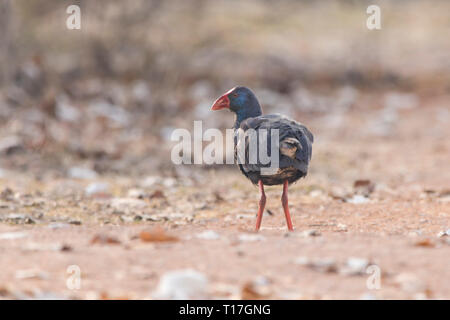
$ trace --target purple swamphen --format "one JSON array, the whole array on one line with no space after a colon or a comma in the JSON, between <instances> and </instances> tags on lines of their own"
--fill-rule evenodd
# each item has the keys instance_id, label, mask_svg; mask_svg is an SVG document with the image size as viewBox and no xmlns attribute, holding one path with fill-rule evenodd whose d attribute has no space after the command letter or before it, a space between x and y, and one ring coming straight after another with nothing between
<instances>
[{"instance_id":1,"label":"purple swamphen","mask_svg":"<svg viewBox=\"0 0 450 320\"><path fill-rule=\"evenodd\" d=\"M241 171L253 184L258 185L261 195L257 216L256 230L259 231L266 200L264 185L283 185L283 191L281 199L289 231L293 231L288 205L288 185L306 176L312 153L313 134L303 125L280 114L263 115L261 107L254 93L246 87L239 86L230 90L217 99L212 106L212 110L228 109L235 113L234 135L235 147L235 159L241 159L238 164ZM264 141L264 148L270 158L272 149L278 152L278 164L272 173L263 172L271 163L263 162L258 157L256 161L249 161L253 158L249 154L252 149L251 145L261 148L259 141ZM278 138L273 149L269 136L274 129L278 130ZM238 156L240 141L244 141L242 146L246 155L242 158ZM266 139L260 138L261 133L267 135ZM255 135L245 134L251 131L255 132ZM244 134L244 140L238 138Z\"/></svg>"}]
</instances>

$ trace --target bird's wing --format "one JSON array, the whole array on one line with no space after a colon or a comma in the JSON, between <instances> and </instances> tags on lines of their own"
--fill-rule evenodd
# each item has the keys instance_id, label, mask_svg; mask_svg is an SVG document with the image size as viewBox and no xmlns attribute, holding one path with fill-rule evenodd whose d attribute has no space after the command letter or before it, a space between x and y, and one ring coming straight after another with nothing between
<instances>
[{"instance_id":1,"label":"bird's wing","mask_svg":"<svg viewBox=\"0 0 450 320\"><path fill-rule=\"evenodd\" d=\"M312 144L314 139L312 134L305 126L298 122L277 114L273 114L245 119L235 133L235 155L237 155L239 144L239 135L253 128L257 133L256 137L250 135L245 137L245 161L241 161L240 168L244 173L252 171L259 171L264 167L269 167L271 163L267 164L261 163L259 157L257 163L250 163L249 158L249 145L252 139L260 139L259 132L264 128L267 133L267 152L270 158L271 152L271 130L278 129L279 139L274 143L278 144L273 148L278 148L279 154L279 168L294 167L306 174L308 165L312 154Z\"/></svg>"}]
</instances>

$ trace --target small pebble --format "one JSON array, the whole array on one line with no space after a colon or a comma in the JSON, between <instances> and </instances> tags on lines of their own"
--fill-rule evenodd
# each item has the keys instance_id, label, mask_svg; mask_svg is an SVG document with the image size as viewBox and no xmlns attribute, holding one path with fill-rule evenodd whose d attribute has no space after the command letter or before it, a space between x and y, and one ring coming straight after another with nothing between
<instances>
[{"instance_id":1,"label":"small pebble","mask_svg":"<svg viewBox=\"0 0 450 320\"><path fill-rule=\"evenodd\" d=\"M212 230L208 230L203 232L202 232L196 235L196 237L200 239L211 240L215 240L220 239L220 235L216 232Z\"/></svg>"},{"instance_id":2,"label":"small pebble","mask_svg":"<svg viewBox=\"0 0 450 320\"><path fill-rule=\"evenodd\" d=\"M173 299L177 300L194 299L201 299L206 297L207 292L208 280L205 275L197 271L190 269L185 269L183 270L178 270L165 273L160 280L157 288L153 296L158 299Z\"/></svg>"}]
</instances>

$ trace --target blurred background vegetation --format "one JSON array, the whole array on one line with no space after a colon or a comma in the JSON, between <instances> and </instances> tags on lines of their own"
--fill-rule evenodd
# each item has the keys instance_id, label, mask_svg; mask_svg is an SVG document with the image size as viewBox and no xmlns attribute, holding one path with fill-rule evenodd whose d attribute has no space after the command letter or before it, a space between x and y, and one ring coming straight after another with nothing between
<instances>
[{"instance_id":1,"label":"blurred background vegetation","mask_svg":"<svg viewBox=\"0 0 450 320\"><path fill-rule=\"evenodd\" d=\"M437 99L444 107L449 105L450 77L450 2L445 0L421 1L360 1L352 0L330 1L303 1L283 0L275 2L260 0L239 1L229 0L208 1L202 0L174 1L150 0L118 1L0 0L0 166L30 169L34 167L56 168L80 161L93 161L96 171L139 171L169 166L170 132L175 127L191 127L194 119L205 120L206 126L226 128L232 125L231 114L213 115L209 110L210 103L221 93L238 84L254 88L266 111L284 113L322 129L333 128L334 134L349 135L355 134L345 126L333 127L345 113L389 109L382 120L389 122L391 106L420 107L426 99ZM382 29L371 31L366 28L366 9L372 3L381 7ZM66 9L71 3L81 6L81 30L67 30L66 25ZM371 134L383 137L394 135L384 123L369 125Z\"/></svg>"}]
</instances>

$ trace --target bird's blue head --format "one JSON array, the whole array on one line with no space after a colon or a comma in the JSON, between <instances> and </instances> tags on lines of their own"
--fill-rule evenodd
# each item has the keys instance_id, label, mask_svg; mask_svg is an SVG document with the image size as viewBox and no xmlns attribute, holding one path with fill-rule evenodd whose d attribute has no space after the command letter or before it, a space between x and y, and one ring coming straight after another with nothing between
<instances>
[{"instance_id":1,"label":"bird's blue head","mask_svg":"<svg viewBox=\"0 0 450 320\"><path fill-rule=\"evenodd\" d=\"M212 106L211 110L218 110L226 108L235 113L236 115L236 124L234 125L239 125L241 121L251 117L261 116L262 110L258 101L255 95L249 88L241 86L233 88L217 99Z\"/></svg>"}]
</instances>

